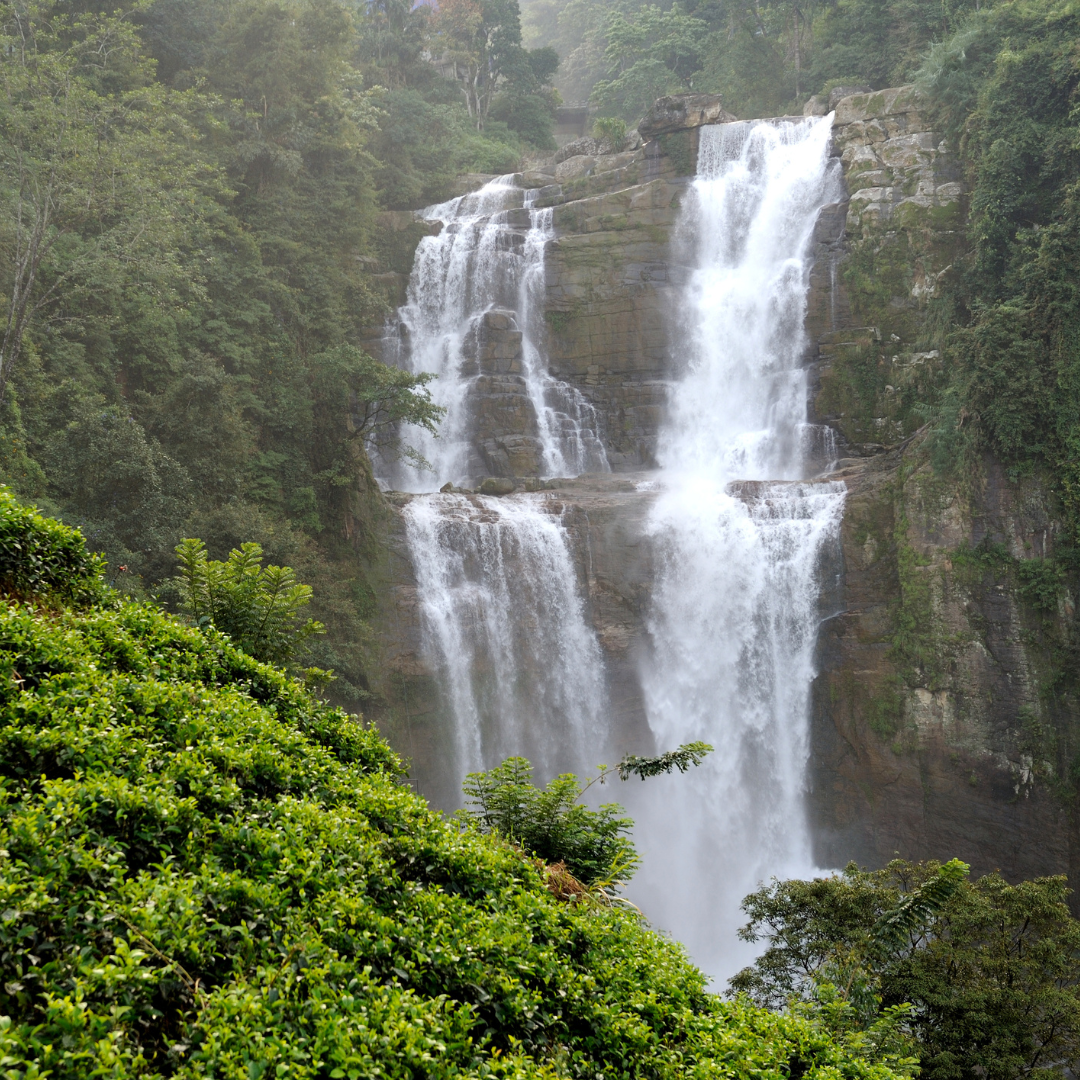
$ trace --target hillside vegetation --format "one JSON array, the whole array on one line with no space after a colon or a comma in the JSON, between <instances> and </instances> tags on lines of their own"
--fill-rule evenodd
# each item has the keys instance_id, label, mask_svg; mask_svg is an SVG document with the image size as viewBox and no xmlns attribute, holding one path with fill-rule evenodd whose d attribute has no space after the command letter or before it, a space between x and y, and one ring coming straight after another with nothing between
<instances>
[{"instance_id":1,"label":"hillside vegetation","mask_svg":"<svg viewBox=\"0 0 1080 1080\"><path fill-rule=\"evenodd\" d=\"M178 1076L327 1078L489 1076L851 1078L887 1080L893 1075L858 1039L846 1050L812 1023L712 997L678 945L651 931L629 909L564 904L549 894L535 865L505 842L440 817L399 782L401 763L373 729L313 698L281 671L250 659L220 633L189 628L149 604L124 599L102 584L100 561L87 555L77 533L22 507L6 491L0 494L0 637L0 969L0 1076L25 1079Z\"/></svg>"}]
</instances>

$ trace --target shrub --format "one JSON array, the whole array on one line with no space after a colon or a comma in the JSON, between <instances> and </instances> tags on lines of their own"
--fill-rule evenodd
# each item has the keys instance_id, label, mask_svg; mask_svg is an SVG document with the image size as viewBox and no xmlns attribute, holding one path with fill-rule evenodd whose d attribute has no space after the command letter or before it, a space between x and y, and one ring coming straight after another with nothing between
<instances>
[{"instance_id":1,"label":"shrub","mask_svg":"<svg viewBox=\"0 0 1080 1080\"><path fill-rule=\"evenodd\" d=\"M628 129L625 120L617 117L598 117L593 120L592 126L595 137L608 144L613 152L618 153L626 143Z\"/></svg>"},{"instance_id":2,"label":"shrub","mask_svg":"<svg viewBox=\"0 0 1080 1080\"><path fill-rule=\"evenodd\" d=\"M103 589L104 560L87 552L82 535L76 530L40 515L37 510L20 504L6 487L0 486L0 591L8 595L26 599L33 597L53 597L80 602L100 595Z\"/></svg>"},{"instance_id":3,"label":"shrub","mask_svg":"<svg viewBox=\"0 0 1080 1080\"><path fill-rule=\"evenodd\" d=\"M578 909L552 898L532 864L502 840L460 830L400 784L401 762L374 730L315 699L283 672L250 658L216 630L190 628L149 605L131 602L47 611L12 599L0 610L0 1075L39 1080L185 1078L552 1077L803 1076L818 1080L890 1080L890 1069L843 1049L814 1023L716 999L679 947L626 911Z\"/></svg>"},{"instance_id":4,"label":"shrub","mask_svg":"<svg viewBox=\"0 0 1080 1080\"><path fill-rule=\"evenodd\" d=\"M233 550L225 562L209 560L202 540L188 538L182 541L175 549L179 562L178 575L172 580L181 595L183 610L200 626L212 626L226 633L243 650L257 659L280 664L289 664L308 638L326 632L322 624L312 619L300 622L300 613L312 600L312 588L298 582L290 567L262 566L263 553L260 544L248 542Z\"/></svg>"}]
</instances>

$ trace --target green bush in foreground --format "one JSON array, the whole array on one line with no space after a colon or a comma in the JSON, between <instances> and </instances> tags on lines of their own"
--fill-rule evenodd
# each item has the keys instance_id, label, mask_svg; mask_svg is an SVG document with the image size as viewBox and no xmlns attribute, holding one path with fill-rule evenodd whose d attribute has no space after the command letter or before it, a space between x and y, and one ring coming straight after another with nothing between
<instances>
[{"instance_id":1,"label":"green bush in foreground","mask_svg":"<svg viewBox=\"0 0 1080 1080\"><path fill-rule=\"evenodd\" d=\"M44 518L35 509L20 505L6 488L0 486L0 591L10 597L51 596L70 601L87 601L101 594L104 562L99 556L88 554L81 533L54 520Z\"/></svg>"},{"instance_id":2,"label":"green bush in foreground","mask_svg":"<svg viewBox=\"0 0 1080 1080\"><path fill-rule=\"evenodd\" d=\"M63 610L24 594L0 602L0 1077L13 1078L201 1076L231 1078L522 1076L890 1078L890 1070L841 1047L811 1022L716 999L677 946L623 911L562 905L545 890L539 873L507 844L449 823L398 783L401 763L376 733L315 699L281 671L248 658L219 633L188 628L152 607L104 596L94 607ZM5 527L23 511L5 501L0 508Z\"/></svg>"}]
</instances>

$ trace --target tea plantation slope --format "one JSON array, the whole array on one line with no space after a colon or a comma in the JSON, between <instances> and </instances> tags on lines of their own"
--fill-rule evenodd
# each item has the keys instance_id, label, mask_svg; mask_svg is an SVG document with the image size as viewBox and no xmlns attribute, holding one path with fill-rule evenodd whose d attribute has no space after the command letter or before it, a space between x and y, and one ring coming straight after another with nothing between
<instances>
[{"instance_id":1,"label":"tea plantation slope","mask_svg":"<svg viewBox=\"0 0 1080 1080\"><path fill-rule=\"evenodd\" d=\"M533 868L501 842L460 831L399 784L401 764L376 732L313 698L280 671L252 660L218 634L195 631L151 606L118 601L96 582L97 563L72 557L72 538L0 493L0 561L28 547L43 553L37 592L25 574L0 607L0 1077L258 1077L641 1076L853 1077L889 1080L889 1070L851 1055L809 1023L714 999L678 947L621 910L577 910L553 900ZM64 559L77 580L63 581Z\"/></svg>"}]
</instances>

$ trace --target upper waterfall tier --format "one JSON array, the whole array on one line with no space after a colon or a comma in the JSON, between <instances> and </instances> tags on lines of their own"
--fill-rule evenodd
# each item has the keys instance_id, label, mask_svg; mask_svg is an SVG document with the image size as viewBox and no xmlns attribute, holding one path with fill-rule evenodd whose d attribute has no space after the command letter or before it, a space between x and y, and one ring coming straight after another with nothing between
<instances>
[{"instance_id":1,"label":"upper waterfall tier","mask_svg":"<svg viewBox=\"0 0 1080 1080\"><path fill-rule=\"evenodd\" d=\"M447 410L438 439L421 430L405 432L405 437L431 465L430 471L400 465L386 470L388 479L407 490L430 490L447 482L467 486L488 475L514 477L568 475L608 468L596 412L578 390L550 374L544 351L545 249L553 237L552 210L536 207L535 192L518 187L512 175L492 180L479 191L426 209L424 217L444 224L438 235L423 238L416 253L406 302L388 330L387 355L408 370L435 373L431 394Z\"/></svg>"},{"instance_id":2,"label":"upper waterfall tier","mask_svg":"<svg viewBox=\"0 0 1080 1080\"><path fill-rule=\"evenodd\" d=\"M797 479L816 464L805 452L820 436L807 428L806 317L812 241L820 210L842 195L839 166L829 155L831 124L825 119L796 123L730 123L701 129L698 176L691 188L677 239L692 268L675 329L686 361L673 393L668 419L661 436L659 456L664 469L693 473L706 483L736 479Z\"/></svg>"}]
</instances>

